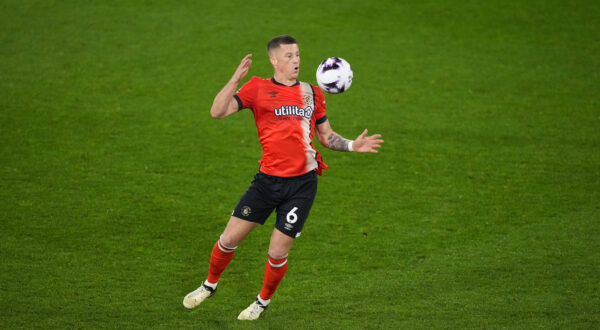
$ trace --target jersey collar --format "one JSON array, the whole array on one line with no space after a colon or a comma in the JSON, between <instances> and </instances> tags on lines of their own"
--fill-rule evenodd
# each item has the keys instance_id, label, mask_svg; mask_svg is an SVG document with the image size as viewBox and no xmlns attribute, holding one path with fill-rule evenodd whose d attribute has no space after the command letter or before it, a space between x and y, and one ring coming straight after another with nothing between
<instances>
[{"instance_id":1,"label":"jersey collar","mask_svg":"<svg viewBox=\"0 0 600 330\"><path fill-rule=\"evenodd\" d=\"M273 76L271 79L274 84L287 87L291 87L295 86L299 84L299 83L298 79L295 84L291 85L292 86L285 85L276 81Z\"/></svg>"}]
</instances>

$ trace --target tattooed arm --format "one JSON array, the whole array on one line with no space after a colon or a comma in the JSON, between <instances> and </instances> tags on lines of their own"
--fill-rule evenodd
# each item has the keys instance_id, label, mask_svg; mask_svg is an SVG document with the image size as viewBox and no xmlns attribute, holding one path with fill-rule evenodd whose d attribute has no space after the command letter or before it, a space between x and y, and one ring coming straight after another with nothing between
<instances>
[{"instance_id":1,"label":"tattooed arm","mask_svg":"<svg viewBox=\"0 0 600 330\"><path fill-rule=\"evenodd\" d=\"M353 141L346 139L332 130L328 120L316 126L317 138L322 145L332 150L341 151L369 152L373 153L377 153L376 148L379 148L384 141L380 139L381 135L377 134L370 136L366 136L368 132L366 129ZM349 149L351 145L352 149Z\"/></svg>"},{"instance_id":2,"label":"tattooed arm","mask_svg":"<svg viewBox=\"0 0 600 330\"><path fill-rule=\"evenodd\" d=\"M320 143L324 146L332 150L349 152L348 146L351 141L344 138L332 130L328 120L316 126L317 137Z\"/></svg>"}]
</instances>

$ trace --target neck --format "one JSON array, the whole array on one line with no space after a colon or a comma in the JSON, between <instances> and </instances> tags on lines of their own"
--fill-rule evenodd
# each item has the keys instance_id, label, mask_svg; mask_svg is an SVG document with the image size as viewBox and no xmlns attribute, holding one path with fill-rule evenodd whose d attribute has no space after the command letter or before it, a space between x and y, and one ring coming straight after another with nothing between
<instances>
[{"instance_id":1,"label":"neck","mask_svg":"<svg viewBox=\"0 0 600 330\"><path fill-rule=\"evenodd\" d=\"M282 74L276 72L274 75L274 78L277 82L287 86L291 86L295 84L297 81L297 79L289 79L287 78Z\"/></svg>"}]
</instances>

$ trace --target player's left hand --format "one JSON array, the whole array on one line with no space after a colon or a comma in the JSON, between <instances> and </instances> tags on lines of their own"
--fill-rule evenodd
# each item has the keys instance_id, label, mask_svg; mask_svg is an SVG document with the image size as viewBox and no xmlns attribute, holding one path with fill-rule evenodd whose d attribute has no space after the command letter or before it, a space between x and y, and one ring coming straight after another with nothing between
<instances>
[{"instance_id":1,"label":"player's left hand","mask_svg":"<svg viewBox=\"0 0 600 330\"><path fill-rule=\"evenodd\" d=\"M375 134L367 137L368 131L369 130L365 129L362 134L361 134L355 139L352 147L355 152L364 153L377 153L376 148L380 148L382 143L385 141L381 139L381 134Z\"/></svg>"}]
</instances>

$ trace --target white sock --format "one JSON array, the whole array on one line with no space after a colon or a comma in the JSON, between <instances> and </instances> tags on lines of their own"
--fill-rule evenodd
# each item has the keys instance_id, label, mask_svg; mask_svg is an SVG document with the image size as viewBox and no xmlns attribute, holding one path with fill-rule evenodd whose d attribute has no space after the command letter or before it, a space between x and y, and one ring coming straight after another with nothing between
<instances>
[{"instance_id":1,"label":"white sock","mask_svg":"<svg viewBox=\"0 0 600 330\"><path fill-rule=\"evenodd\" d=\"M270 303L271 299L267 300L262 299L259 294L257 297L258 301L264 306L266 306Z\"/></svg>"},{"instance_id":2,"label":"white sock","mask_svg":"<svg viewBox=\"0 0 600 330\"><path fill-rule=\"evenodd\" d=\"M212 288L212 289L216 289L218 283L211 283L207 281L209 280L205 280L204 285L205 285Z\"/></svg>"}]
</instances>

